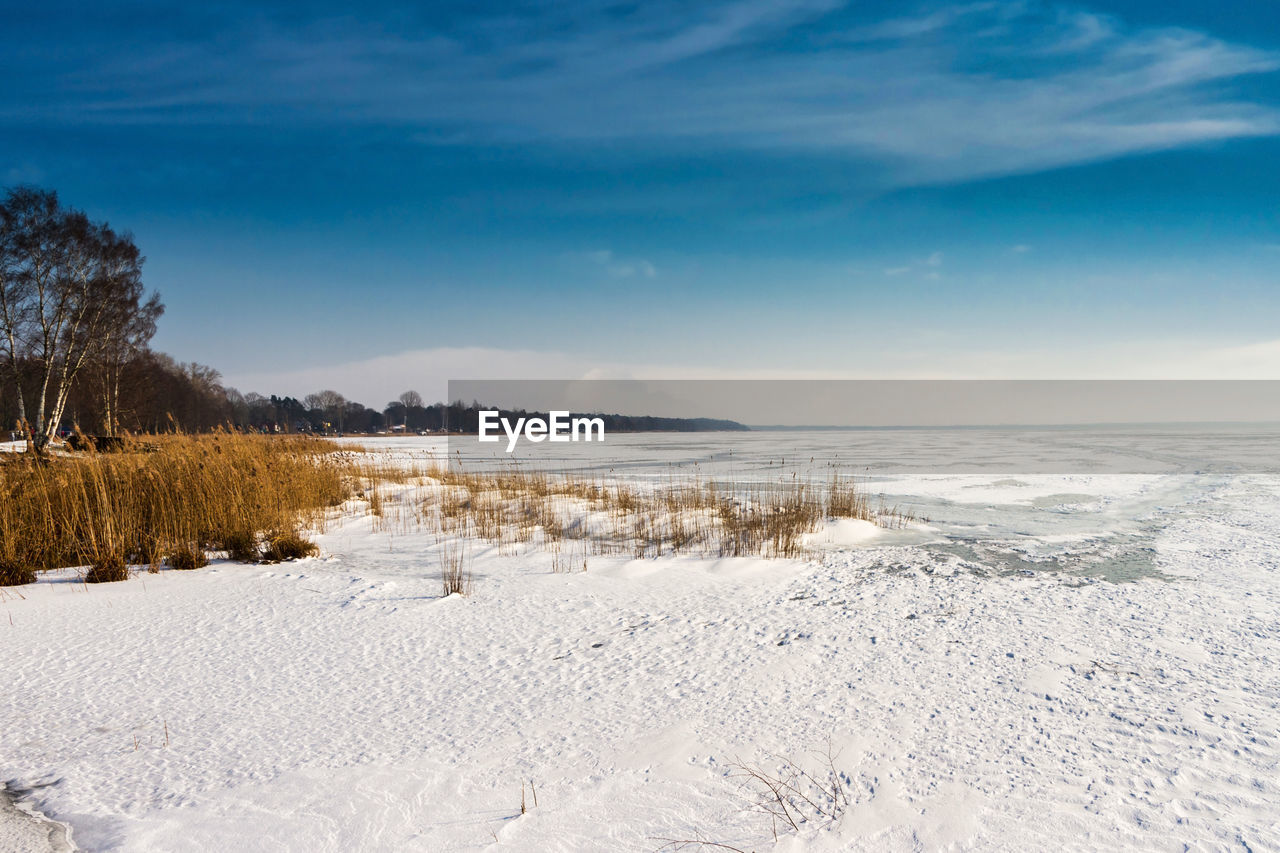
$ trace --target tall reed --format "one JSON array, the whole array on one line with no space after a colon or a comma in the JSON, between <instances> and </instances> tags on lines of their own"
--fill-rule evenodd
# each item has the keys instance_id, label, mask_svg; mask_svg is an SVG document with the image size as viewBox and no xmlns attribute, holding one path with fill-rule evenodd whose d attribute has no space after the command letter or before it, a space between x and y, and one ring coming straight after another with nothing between
<instances>
[{"instance_id":1,"label":"tall reed","mask_svg":"<svg viewBox=\"0 0 1280 853\"><path fill-rule=\"evenodd\" d=\"M126 439L120 452L57 456L43 460L23 453L5 454L0 463L0 563L40 570L69 566L93 566L119 562L157 566L166 559L189 565L187 555L226 547L243 553L245 541L291 533L303 525L323 521L324 510L349 497L354 472L349 459L334 453L334 445L320 440L223 432L205 435L175 435Z\"/></svg>"}]
</instances>

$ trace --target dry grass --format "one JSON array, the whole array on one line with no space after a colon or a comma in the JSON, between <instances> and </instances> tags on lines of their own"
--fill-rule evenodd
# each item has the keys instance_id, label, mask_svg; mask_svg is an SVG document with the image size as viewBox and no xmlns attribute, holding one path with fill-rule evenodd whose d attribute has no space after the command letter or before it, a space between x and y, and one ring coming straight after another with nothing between
<instances>
[{"instance_id":1,"label":"dry grass","mask_svg":"<svg viewBox=\"0 0 1280 853\"><path fill-rule=\"evenodd\" d=\"M130 577L131 572L123 556L118 553L107 553L99 555L93 564L84 575L83 579L85 583L93 583L116 582L126 580Z\"/></svg>"},{"instance_id":2,"label":"dry grass","mask_svg":"<svg viewBox=\"0 0 1280 853\"><path fill-rule=\"evenodd\" d=\"M350 495L355 469L326 442L296 438L223 433L196 436L174 435L125 440L121 452L55 456L45 461L26 454L7 454L0 466L0 563L38 571L68 566L91 566L86 580L124 579L129 564L156 566L166 557L174 567L200 565L206 549L223 548L239 559L256 555L258 531L294 531L302 524L322 522L325 509L339 504Z\"/></svg>"},{"instance_id":3,"label":"dry grass","mask_svg":"<svg viewBox=\"0 0 1280 853\"><path fill-rule=\"evenodd\" d=\"M37 578L36 572L27 566L5 560L0 559L0 587L16 586L34 583Z\"/></svg>"},{"instance_id":4,"label":"dry grass","mask_svg":"<svg viewBox=\"0 0 1280 853\"><path fill-rule=\"evenodd\" d=\"M662 851L711 850L715 851L720 850L731 851L731 853L749 853L744 849L721 842L709 840L699 832L695 832L693 838L683 839L677 839L655 838L654 840L664 842L657 850Z\"/></svg>"},{"instance_id":5,"label":"dry grass","mask_svg":"<svg viewBox=\"0 0 1280 853\"><path fill-rule=\"evenodd\" d=\"M443 545L440 552L441 572L443 596L457 594L466 596L470 594L473 583L470 552L465 548L454 541Z\"/></svg>"},{"instance_id":6,"label":"dry grass","mask_svg":"<svg viewBox=\"0 0 1280 853\"><path fill-rule=\"evenodd\" d=\"M229 559L240 562L251 563L259 561L262 555L255 532L249 530L236 530L225 534L219 544L226 553Z\"/></svg>"},{"instance_id":7,"label":"dry grass","mask_svg":"<svg viewBox=\"0 0 1280 853\"><path fill-rule=\"evenodd\" d=\"M168 556L167 561L171 569L187 571L197 569L208 565L208 559L203 550L193 547L179 548Z\"/></svg>"},{"instance_id":8,"label":"dry grass","mask_svg":"<svg viewBox=\"0 0 1280 853\"><path fill-rule=\"evenodd\" d=\"M319 549L315 544L305 539L296 532L290 532L269 537L267 547L263 550L261 558L263 562L274 563L305 558L317 554Z\"/></svg>"},{"instance_id":9,"label":"dry grass","mask_svg":"<svg viewBox=\"0 0 1280 853\"><path fill-rule=\"evenodd\" d=\"M364 499L377 527L392 532L433 531L442 541L480 538L507 555L538 548L551 552L553 572L583 572L591 555L628 555L639 558L673 555L808 557L805 537L831 518L859 518L886 527L903 526L911 516L882 506L874 510L855 482L837 475L819 484L798 479L747 483L704 482L696 477L656 484L610 481L510 467L492 471L406 465L314 439L223 433L199 436L177 435L125 440L119 452L64 455L42 460L23 453L0 458L0 585L30 582L31 572L69 566L87 566L93 580L124 579L132 566L196 569L207 563L206 550L223 550L233 560L275 562L315 555L316 547L297 533L306 526L323 525L329 510L353 495ZM445 594L470 587L470 558L456 548L443 555Z\"/></svg>"},{"instance_id":10,"label":"dry grass","mask_svg":"<svg viewBox=\"0 0 1280 853\"><path fill-rule=\"evenodd\" d=\"M786 828L798 832L803 824L816 822L837 823L850 805L849 778L836 769L834 756L829 745L827 752L817 757L822 763L814 768L806 767L805 763L781 756L770 756L774 766L754 765L736 761L730 765L732 777L742 782L748 793L750 807L771 817L775 839L779 828Z\"/></svg>"},{"instance_id":11,"label":"dry grass","mask_svg":"<svg viewBox=\"0 0 1280 853\"><path fill-rule=\"evenodd\" d=\"M424 527L442 537L479 538L495 544L500 553L513 554L532 547L551 551L554 572L577 571L592 554L625 554L638 558L680 554L703 556L753 556L801 558L809 555L805 537L833 518L857 518L886 527L900 527L910 519L896 509L874 508L854 481L837 476L818 484L800 480L742 484L704 483L695 479L656 485L605 482L570 475L558 476L512 467L494 471L468 471L456 466L425 468L396 495L377 498L378 521L384 528L406 532Z\"/></svg>"},{"instance_id":12,"label":"dry grass","mask_svg":"<svg viewBox=\"0 0 1280 853\"><path fill-rule=\"evenodd\" d=\"M557 574L566 573L586 572L588 568L588 553L585 545L581 546L566 545L558 541L554 541L548 546L552 555L552 571Z\"/></svg>"}]
</instances>

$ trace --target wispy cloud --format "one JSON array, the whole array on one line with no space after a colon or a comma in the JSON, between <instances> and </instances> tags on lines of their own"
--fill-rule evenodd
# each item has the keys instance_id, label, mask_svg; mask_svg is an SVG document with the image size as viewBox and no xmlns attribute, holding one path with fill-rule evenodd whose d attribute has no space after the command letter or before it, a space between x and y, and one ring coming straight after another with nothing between
<instances>
[{"instance_id":1,"label":"wispy cloud","mask_svg":"<svg viewBox=\"0 0 1280 853\"><path fill-rule=\"evenodd\" d=\"M19 184L33 184L38 183L45 179L45 174L42 169L28 164L13 166L5 171L3 182L10 185Z\"/></svg>"},{"instance_id":2,"label":"wispy cloud","mask_svg":"<svg viewBox=\"0 0 1280 853\"><path fill-rule=\"evenodd\" d=\"M1221 347L1191 340L1134 340L1103 346L986 349L962 352L946 351L893 352L885 356L867 355L856 368L829 369L762 358L754 363L735 359L733 366L696 366L678 361L664 364L600 359L598 355L548 350L478 347L440 348L408 351L338 364L226 376L227 383L244 390L301 396L321 388L332 388L367 405L380 406L406 389L417 390L430 400L446 399L449 380L462 376L472 379L838 379L842 378L909 379L1280 379L1280 340L1259 341L1245 346Z\"/></svg>"},{"instance_id":3,"label":"wispy cloud","mask_svg":"<svg viewBox=\"0 0 1280 853\"><path fill-rule=\"evenodd\" d=\"M568 257L572 259L583 259L602 270L611 277L618 278L630 278L634 277L655 278L658 273L657 268L649 261L642 258L619 258L611 249L600 249L579 253L569 253Z\"/></svg>"},{"instance_id":4,"label":"wispy cloud","mask_svg":"<svg viewBox=\"0 0 1280 853\"><path fill-rule=\"evenodd\" d=\"M942 266L944 257L942 252L935 251L922 258L900 266L886 268L883 273L887 276L896 277L915 272L922 274L926 279L937 280L942 276L939 271Z\"/></svg>"},{"instance_id":5,"label":"wispy cloud","mask_svg":"<svg viewBox=\"0 0 1280 853\"><path fill-rule=\"evenodd\" d=\"M362 122L403 128L406 136L438 144L626 141L684 147L833 152L874 161L890 184L936 182L1032 171L1209 141L1280 133L1280 108L1233 94L1223 83L1280 68L1280 55L1187 29L1143 28L1076 8L1021 2L988 2L934 6L915 16L868 22L842 0L720 0L691 7L656 1L624 10L599 0L566 4L540 4L454 19L324 19L284 23L253 15L233 14L201 39L143 32L116 53L87 48L78 68L65 63L65 49L46 57L26 45L4 67L24 74L18 91L0 102L0 118L53 117L71 121L261 122L265 115L321 124Z\"/></svg>"},{"instance_id":6,"label":"wispy cloud","mask_svg":"<svg viewBox=\"0 0 1280 853\"><path fill-rule=\"evenodd\" d=\"M956 27L965 17L995 13L1006 17L1020 14L1024 7L1018 3L1003 4L996 2L975 3L945 6L936 10L911 17L894 18L866 26L854 28L841 34L837 37L848 43L871 42L890 42L921 37Z\"/></svg>"}]
</instances>

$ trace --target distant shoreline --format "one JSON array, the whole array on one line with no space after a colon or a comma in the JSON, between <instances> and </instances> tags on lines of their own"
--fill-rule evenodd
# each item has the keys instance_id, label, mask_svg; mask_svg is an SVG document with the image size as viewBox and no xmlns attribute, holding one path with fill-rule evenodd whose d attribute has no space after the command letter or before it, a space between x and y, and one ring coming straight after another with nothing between
<instances>
[{"instance_id":1,"label":"distant shoreline","mask_svg":"<svg viewBox=\"0 0 1280 853\"><path fill-rule=\"evenodd\" d=\"M922 425L748 425L748 430L756 432L881 431L930 430L1059 430L1128 428L1133 429L1246 427L1280 427L1280 421L1169 421L1165 422L1106 422L1067 424L946 424Z\"/></svg>"},{"instance_id":2,"label":"distant shoreline","mask_svg":"<svg viewBox=\"0 0 1280 853\"><path fill-rule=\"evenodd\" d=\"M412 437L425 438L449 438L478 437L478 433L473 431L465 432L431 432L419 433L415 431L407 432L366 434L346 433L341 436L317 436L323 438L331 438L335 437L380 439ZM607 435L668 434L702 434L725 433L739 434L752 431L754 427L744 426L736 429L657 429L635 430L609 430Z\"/></svg>"}]
</instances>

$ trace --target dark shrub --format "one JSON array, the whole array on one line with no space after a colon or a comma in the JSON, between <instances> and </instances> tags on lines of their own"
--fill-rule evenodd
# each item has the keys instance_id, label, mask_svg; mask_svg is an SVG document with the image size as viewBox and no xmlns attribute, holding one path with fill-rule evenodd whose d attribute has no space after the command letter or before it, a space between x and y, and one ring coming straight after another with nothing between
<instances>
[{"instance_id":1,"label":"dark shrub","mask_svg":"<svg viewBox=\"0 0 1280 853\"><path fill-rule=\"evenodd\" d=\"M37 578L35 571L14 561L0 559L0 586L16 586L34 583Z\"/></svg>"},{"instance_id":2,"label":"dark shrub","mask_svg":"<svg viewBox=\"0 0 1280 853\"><path fill-rule=\"evenodd\" d=\"M169 566L175 570L194 570L208 565L208 559L202 550L193 548L185 548L174 551L168 558Z\"/></svg>"},{"instance_id":3,"label":"dark shrub","mask_svg":"<svg viewBox=\"0 0 1280 853\"><path fill-rule=\"evenodd\" d=\"M250 563L256 562L262 557L256 538L252 532L240 531L227 534L221 542L222 547L227 553L229 558L236 561Z\"/></svg>"},{"instance_id":4,"label":"dark shrub","mask_svg":"<svg viewBox=\"0 0 1280 853\"><path fill-rule=\"evenodd\" d=\"M318 552L318 547L314 544L293 533L272 537L262 556L263 562L279 562L313 556Z\"/></svg>"},{"instance_id":5,"label":"dark shrub","mask_svg":"<svg viewBox=\"0 0 1280 853\"><path fill-rule=\"evenodd\" d=\"M98 452L118 452L124 450L124 439L120 436L113 436L85 435L77 433L67 438L67 445L71 450L84 451L92 448Z\"/></svg>"},{"instance_id":6,"label":"dark shrub","mask_svg":"<svg viewBox=\"0 0 1280 853\"><path fill-rule=\"evenodd\" d=\"M117 582L127 580L130 575L129 568L122 556L113 553L100 556L94 563L84 577L84 583L90 583Z\"/></svg>"}]
</instances>

